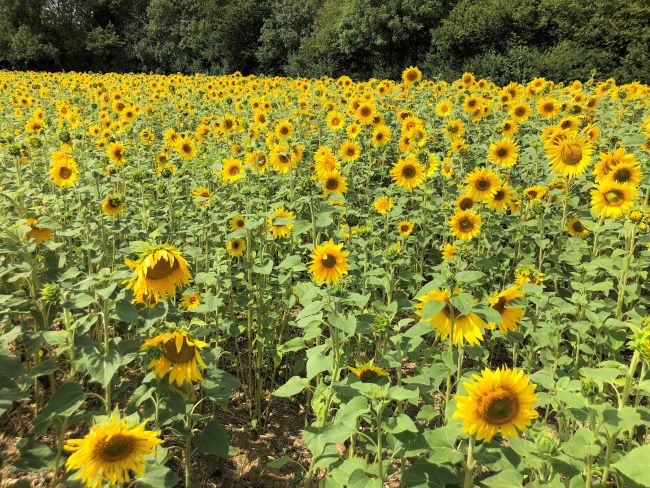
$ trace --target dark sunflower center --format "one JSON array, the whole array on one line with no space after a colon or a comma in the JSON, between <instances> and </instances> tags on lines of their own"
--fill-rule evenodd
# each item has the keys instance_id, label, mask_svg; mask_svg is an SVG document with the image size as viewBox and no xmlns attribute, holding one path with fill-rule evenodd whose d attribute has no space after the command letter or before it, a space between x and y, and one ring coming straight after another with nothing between
<instances>
[{"instance_id":1,"label":"dark sunflower center","mask_svg":"<svg viewBox=\"0 0 650 488\"><path fill-rule=\"evenodd\" d=\"M554 109L554 105L550 103L545 103L542 108L544 112L549 113L553 111Z\"/></svg>"},{"instance_id":2,"label":"dark sunflower center","mask_svg":"<svg viewBox=\"0 0 650 488\"><path fill-rule=\"evenodd\" d=\"M608 204L613 205L619 205L623 202L624 198L624 194L619 190L610 190L605 193L604 197Z\"/></svg>"},{"instance_id":3,"label":"dark sunflower center","mask_svg":"<svg viewBox=\"0 0 650 488\"><path fill-rule=\"evenodd\" d=\"M414 71L409 71L407 74L407 78L409 81L413 81L417 80L417 73Z\"/></svg>"},{"instance_id":4,"label":"dark sunflower center","mask_svg":"<svg viewBox=\"0 0 650 488\"><path fill-rule=\"evenodd\" d=\"M229 170L229 174L232 175L237 175L239 172L239 168L236 166L232 166Z\"/></svg>"},{"instance_id":5,"label":"dark sunflower center","mask_svg":"<svg viewBox=\"0 0 650 488\"><path fill-rule=\"evenodd\" d=\"M113 198L109 198L109 205L113 208L119 208L121 204L120 201L120 200Z\"/></svg>"},{"instance_id":6,"label":"dark sunflower center","mask_svg":"<svg viewBox=\"0 0 650 488\"><path fill-rule=\"evenodd\" d=\"M501 201L504 199L505 199L506 194L503 190L499 190L494 194L493 199L496 201Z\"/></svg>"},{"instance_id":7,"label":"dark sunflower center","mask_svg":"<svg viewBox=\"0 0 650 488\"><path fill-rule=\"evenodd\" d=\"M622 183L629 181L631 177L631 173L627 168L623 168L618 170L617 170L614 175L614 179L619 182L624 182Z\"/></svg>"},{"instance_id":8,"label":"dark sunflower center","mask_svg":"<svg viewBox=\"0 0 650 488\"><path fill-rule=\"evenodd\" d=\"M64 179L67 179L71 177L72 173L71 169L67 167L61 167L59 171L59 176Z\"/></svg>"},{"instance_id":9,"label":"dark sunflower center","mask_svg":"<svg viewBox=\"0 0 650 488\"><path fill-rule=\"evenodd\" d=\"M527 193L530 198L533 199L537 197L537 191L533 190L529 190L528 193Z\"/></svg>"},{"instance_id":10,"label":"dark sunflower center","mask_svg":"<svg viewBox=\"0 0 650 488\"><path fill-rule=\"evenodd\" d=\"M377 141L378 140L382 140L384 138L384 134L380 132L378 133L377 133L375 137Z\"/></svg>"},{"instance_id":11,"label":"dark sunflower center","mask_svg":"<svg viewBox=\"0 0 650 488\"><path fill-rule=\"evenodd\" d=\"M462 218L458 223L459 228L463 231L467 232L473 229L474 225L472 221L471 220L467 218Z\"/></svg>"},{"instance_id":12,"label":"dark sunflower center","mask_svg":"<svg viewBox=\"0 0 650 488\"><path fill-rule=\"evenodd\" d=\"M379 377L379 376L374 370L367 368L363 368L360 372L359 377L362 382L368 382L373 380Z\"/></svg>"},{"instance_id":13,"label":"dark sunflower center","mask_svg":"<svg viewBox=\"0 0 650 488\"><path fill-rule=\"evenodd\" d=\"M412 165L405 165L402 170L402 174L405 178L409 179L414 177L416 174L416 170L414 166Z\"/></svg>"},{"instance_id":14,"label":"dark sunflower center","mask_svg":"<svg viewBox=\"0 0 650 488\"><path fill-rule=\"evenodd\" d=\"M497 303L492 306L492 308L501 314L505 311L505 307L508 302L506 298L504 297L499 297L499 299Z\"/></svg>"},{"instance_id":15,"label":"dark sunflower center","mask_svg":"<svg viewBox=\"0 0 650 488\"><path fill-rule=\"evenodd\" d=\"M237 220L235 224L236 224L236 227L241 228L243 228L245 224L243 220Z\"/></svg>"},{"instance_id":16,"label":"dark sunflower center","mask_svg":"<svg viewBox=\"0 0 650 488\"><path fill-rule=\"evenodd\" d=\"M195 358L196 349L194 345L189 345L186 338L184 340L180 353L177 349L175 340L170 340L163 344L163 353L166 358L173 363L185 363L189 362Z\"/></svg>"},{"instance_id":17,"label":"dark sunflower center","mask_svg":"<svg viewBox=\"0 0 650 488\"><path fill-rule=\"evenodd\" d=\"M285 126L282 126L280 130L281 134L285 135L288 134L289 130L289 128Z\"/></svg>"},{"instance_id":18,"label":"dark sunflower center","mask_svg":"<svg viewBox=\"0 0 650 488\"><path fill-rule=\"evenodd\" d=\"M96 452L97 456L104 462L115 462L126 458L135 450L135 441L132 437L118 434L114 436L110 439L98 445Z\"/></svg>"},{"instance_id":19,"label":"dark sunflower center","mask_svg":"<svg viewBox=\"0 0 650 488\"><path fill-rule=\"evenodd\" d=\"M486 401L479 406L479 413L484 420L492 424L502 425L510 421L517 415L519 407L516 397L512 393L501 388L498 388L490 393Z\"/></svg>"},{"instance_id":20,"label":"dark sunflower center","mask_svg":"<svg viewBox=\"0 0 650 488\"><path fill-rule=\"evenodd\" d=\"M364 117L368 117L371 113L371 111L369 107L362 107L360 111L360 114Z\"/></svg>"},{"instance_id":21,"label":"dark sunflower center","mask_svg":"<svg viewBox=\"0 0 650 488\"><path fill-rule=\"evenodd\" d=\"M289 162L289 158L287 155L281 154L279 157L280 162L283 164L288 164Z\"/></svg>"},{"instance_id":22,"label":"dark sunflower center","mask_svg":"<svg viewBox=\"0 0 650 488\"><path fill-rule=\"evenodd\" d=\"M190 153L192 148L191 147L189 144L183 144L182 149L183 152L186 153Z\"/></svg>"},{"instance_id":23,"label":"dark sunflower center","mask_svg":"<svg viewBox=\"0 0 650 488\"><path fill-rule=\"evenodd\" d=\"M234 250L238 250L240 246L240 245L239 241L233 241L232 243L232 247Z\"/></svg>"},{"instance_id":24,"label":"dark sunflower center","mask_svg":"<svg viewBox=\"0 0 650 488\"><path fill-rule=\"evenodd\" d=\"M173 274L175 271L179 269L179 263L177 259L175 259L173 265L170 265L169 261L165 259L160 259L154 266L146 271L146 279L157 280L166 278Z\"/></svg>"},{"instance_id":25,"label":"dark sunflower center","mask_svg":"<svg viewBox=\"0 0 650 488\"><path fill-rule=\"evenodd\" d=\"M582 223L578 221L574 222L572 227L573 227L574 232L579 233L583 232L585 229Z\"/></svg>"},{"instance_id":26,"label":"dark sunflower center","mask_svg":"<svg viewBox=\"0 0 650 488\"><path fill-rule=\"evenodd\" d=\"M507 156L508 152L509 151L505 148L499 148L497 152L497 155L502 158L506 156Z\"/></svg>"},{"instance_id":27,"label":"dark sunflower center","mask_svg":"<svg viewBox=\"0 0 650 488\"><path fill-rule=\"evenodd\" d=\"M489 180L483 179L479 179L476 183L476 187L481 191L485 191L490 188L490 184Z\"/></svg>"},{"instance_id":28,"label":"dark sunflower center","mask_svg":"<svg viewBox=\"0 0 650 488\"><path fill-rule=\"evenodd\" d=\"M328 178L326 182L326 188L329 190L336 190L338 187L339 186L338 179L334 178Z\"/></svg>"},{"instance_id":29,"label":"dark sunflower center","mask_svg":"<svg viewBox=\"0 0 650 488\"><path fill-rule=\"evenodd\" d=\"M336 257L330 254L326 254L322 259L322 262L323 266L329 269L335 267L337 262Z\"/></svg>"},{"instance_id":30,"label":"dark sunflower center","mask_svg":"<svg viewBox=\"0 0 650 488\"><path fill-rule=\"evenodd\" d=\"M354 147L350 146L346 149L346 154L349 156L353 156L355 153L356 152Z\"/></svg>"},{"instance_id":31,"label":"dark sunflower center","mask_svg":"<svg viewBox=\"0 0 650 488\"><path fill-rule=\"evenodd\" d=\"M519 107L515 110L515 114L518 116L523 116L525 113L525 109L523 107Z\"/></svg>"},{"instance_id":32,"label":"dark sunflower center","mask_svg":"<svg viewBox=\"0 0 650 488\"><path fill-rule=\"evenodd\" d=\"M470 209L473 205L473 200L470 198L464 198L460 201L459 206L461 210L466 210Z\"/></svg>"}]
</instances>

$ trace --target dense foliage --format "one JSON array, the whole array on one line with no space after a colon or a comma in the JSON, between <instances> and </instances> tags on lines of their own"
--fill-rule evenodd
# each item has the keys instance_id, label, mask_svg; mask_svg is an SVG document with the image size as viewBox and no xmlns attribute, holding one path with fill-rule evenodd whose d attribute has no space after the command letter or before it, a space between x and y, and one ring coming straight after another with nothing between
<instances>
[{"instance_id":1,"label":"dense foliage","mask_svg":"<svg viewBox=\"0 0 650 488\"><path fill-rule=\"evenodd\" d=\"M647 82L650 78L650 6L645 0L221 0L4 0L0 5L0 66L17 68L115 71L194 72L221 74L233 72L274 74L311 77L349 75L355 78L397 78L405 66L417 63L427 76L452 79L469 70L503 85L512 80L524 81L540 75L557 80L588 79L594 71L599 80L612 76L623 82L638 81Z\"/></svg>"},{"instance_id":2,"label":"dense foliage","mask_svg":"<svg viewBox=\"0 0 650 488\"><path fill-rule=\"evenodd\" d=\"M430 487L648 487L649 426L650 296L650 94L647 84L587 81L562 84L541 79L501 87L468 73L452 83L425 80L418 68L408 67L399 81L239 76L1 72L0 77L0 414L3 482L12 487L135 487L296 486L329 488ZM256 441L266 438L284 409L296 425L283 424L280 436L294 439L259 457L260 467L283 479L276 484L235 474L226 462L249 452L253 445L238 442L244 432Z\"/></svg>"}]
</instances>

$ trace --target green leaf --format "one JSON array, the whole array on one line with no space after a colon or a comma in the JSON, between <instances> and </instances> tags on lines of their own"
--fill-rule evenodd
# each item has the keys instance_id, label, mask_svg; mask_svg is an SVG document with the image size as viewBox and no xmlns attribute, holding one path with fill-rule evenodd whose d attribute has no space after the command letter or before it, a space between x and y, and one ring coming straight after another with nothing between
<instances>
[{"instance_id":1,"label":"green leaf","mask_svg":"<svg viewBox=\"0 0 650 488\"><path fill-rule=\"evenodd\" d=\"M650 478L648 475L648 461L650 458L650 445L644 445L634 449L614 464L613 467L623 475L633 481L645 487L650 487Z\"/></svg>"},{"instance_id":2,"label":"green leaf","mask_svg":"<svg viewBox=\"0 0 650 488\"><path fill-rule=\"evenodd\" d=\"M95 381L99 383L105 388L110 384L115 374L119 368L128 364L134 360L137 356L138 352L132 352L125 354L121 354L115 348L111 348L107 354L101 354L98 350L93 347L87 347L82 349L84 355L80 360L80 367L84 369L91 377Z\"/></svg>"},{"instance_id":3,"label":"green leaf","mask_svg":"<svg viewBox=\"0 0 650 488\"><path fill-rule=\"evenodd\" d=\"M481 484L491 488L521 488L523 485L523 476L516 471L509 469L501 472L493 476L487 478L481 481Z\"/></svg>"},{"instance_id":4,"label":"green leaf","mask_svg":"<svg viewBox=\"0 0 650 488\"><path fill-rule=\"evenodd\" d=\"M386 432L395 434L403 432L419 432L414 422L407 414L401 414L396 417L392 417L387 419L384 425Z\"/></svg>"},{"instance_id":5,"label":"green leaf","mask_svg":"<svg viewBox=\"0 0 650 488\"><path fill-rule=\"evenodd\" d=\"M468 315L472 312L474 299L473 299L472 295L465 293L460 293L462 294L452 296L450 299L450 303L463 315Z\"/></svg>"},{"instance_id":6,"label":"green leaf","mask_svg":"<svg viewBox=\"0 0 650 488\"><path fill-rule=\"evenodd\" d=\"M211 420L206 425L201 432L194 436L193 441L197 448L206 453L215 455L221 458L228 458L229 444L227 434L223 428L218 422Z\"/></svg>"},{"instance_id":7,"label":"green leaf","mask_svg":"<svg viewBox=\"0 0 650 488\"><path fill-rule=\"evenodd\" d=\"M136 307L128 300L122 299L117 302L115 307L115 311L117 316L120 320L130 324L136 324L138 321L138 312Z\"/></svg>"},{"instance_id":8,"label":"green leaf","mask_svg":"<svg viewBox=\"0 0 650 488\"><path fill-rule=\"evenodd\" d=\"M429 300L424 304L422 319L425 320L432 318L445 308L446 304L447 303L439 301L433 300Z\"/></svg>"},{"instance_id":9,"label":"green leaf","mask_svg":"<svg viewBox=\"0 0 650 488\"><path fill-rule=\"evenodd\" d=\"M272 259L267 260L264 265L260 266L256 264L255 263L252 267L253 272L263 275L270 275L273 268L273 264L274 264Z\"/></svg>"},{"instance_id":10,"label":"green leaf","mask_svg":"<svg viewBox=\"0 0 650 488\"><path fill-rule=\"evenodd\" d=\"M48 446L32 438L23 438L18 442L17 447L21 453L20 458L14 462L15 468L20 471L40 471L54 469L56 458L56 452Z\"/></svg>"},{"instance_id":11,"label":"green leaf","mask_svg":"<svg viewBox=\"0 0 650 488\"><path fill-rule=\"evenodd\" d=\"M576 459L584 459L588 456L586 455L597 456L601 449L599 439L592 440L592 432L584 427L580 427L569 440L562 444L562 449L565 454Z\"/></svg>"},{"instance_id":12,"label":"green leaf","mask_svg":"<svg viewBox=\"0 0 650 488\"><path fill-rule=\"evenodd\" d=\"M272 396L283 397L288 397L293 396L299 393L305 389L309 383L307 379L296 376L292 376L288 381L273 392Z\"/></svg>"},{"instance_id":13,"label":"green leaf","mask_svg":"<svg viewBox=\"0 0 650 488\"><path fill-rule=\"evenodd\" d=\"M473 283L479 280L486 275L479 271L461 271L455 275L455 278L458 283Z\"/></svg>"},{"instance_id":14,"label":"green leaf","mask_svg":"<svg viewBox=\"0 0 650 488\"><path fill-rule=\"evenodd\" d=\"M48 427L55 419L70 416L78 409L85 400L86 396L79 383L66 383L59 386L47 404L35 419L34 428L34 433L37 437L43 435Z\"/></svg>"},{"instance_id":15,"label":"green leaf","mask_svg":"<svg viewBox=\"0 0 650 488\"><path fill-rule=\"evenodd\" d=\"M135 486L142 488L172 488L178 485L181 480L175 473L165 466L160 464L156 464L152 465L149 465L144 475L135 481Z\"/></svg>"}]
</instances>

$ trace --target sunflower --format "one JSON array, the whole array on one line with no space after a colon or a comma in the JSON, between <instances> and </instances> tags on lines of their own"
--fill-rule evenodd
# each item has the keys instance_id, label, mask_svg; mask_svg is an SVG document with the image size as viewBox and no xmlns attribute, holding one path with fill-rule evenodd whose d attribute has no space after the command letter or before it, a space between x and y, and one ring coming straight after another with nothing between
<instances>
[{"instance_id":1,"label":"sunflower","mask_svg":"<svg viewBox=\"0 0 650 488\"><path fill-rule=\"evenodd\" d=\"M396 163L393 166L390 172L396 185L410 190L420 185L424 179L424 169L423 165L419 163L413 155L409 155L405 159L401 159Z\"/></svg>"},{"instance_id":2,"label":"sunflower","mask_svg":"<svg viewBox=\"0 0 650 488\"><path fill-rule=\"evenodd\" d=\"M136 476L140 476L145 473L146 462L145 457L153 452L156 446L163 442L158 437L161 432L145 430L146 421L135 427L128 424L126 420L122 420L116 415L112 415L105 424L97 424L92 426L89 433L82 439L68 439L64 446L65 450L72 453L66 461L66 471L78 470L72 479L79 479L88 488L99 488L106 483L114 486L123 485L131 481L131 473Z\"/></svg>"},{"instance_id":3,"label":"sunflower","mask_svg":"<svg viewBox=\"0 0 650 488\"><path fill-rule=\"evenodd\" d=\"M523 290L518 286L513 286L493 296L490 300L490 306L501 315L501 322L497 324L490 322L487 326L493 330L496 324L504 336L507 332L517 330L520 322L524 315L524 308L512 306L511 302L524 296Z\"/></svg>"},{"instance_id":4,"label":"sunflower","mask_svg":"<svg viewBox=\"0 0 650 488\"><path fill-rule=\"evenodd\" d=\"M343 195L347 190L347 179L338 172L336 171L331 171L322 175L323 192L323 196L326 197L331 194Z\"/></svg>"},{"instance_id":5,"label":"sunflower","mask_svg":"<svg viewBox=\"0 0 650 488\"><path fill-rule=\"evenodd\" d=\"M462 211L471 209L476 203L472 198L472 197L467 194L460 194L456 199L456 208Z\"/></svg>"},{"instance_id":6,"label":"sunflower","mask_svg":"<svg viewBox=\"0 0 650 488\"><path fill-rule=\"evenodd\" d=\"M549 98L541 100L537 103L537 112L545 118L550 119L556 117L560 111L560 106L554 98Z\"/></svg>"},{"instance_id":7,"label":"sunflower","mask_svg":"<svg viewBox=\"0 0 650 488\"><path fill-rule=\"evenodd\" d=\"M521 123L527 120L530 115L532 110L529 104L523 103L518 103L512 107L509 113L512 117L517 123Z\"/></svg>"},{"instance_id":8,"label":"sunflower","mask_svg":"<svg viewBox=\"0 0 650 488\"><path fill-rule=\"evenodd\" d=\"M187 292L182 295L182 301L183 305L187 310L191 310L195 308L201 304L203 300L201 293L191 292Z\"/></svg>"},{"instance_id":9,"label":"sunflower","mask_svg":"<svg viewBox=\"0 0 650 488\"><path fill-rule=\"evenodd\" d=\"M607 218L617 218L623 216L632 208L634 200L636 197L636 189L631 185L609 180L598 184L591 191L591 205L594 211L600 215Z\"/></svg>"},{"instance_id":10,"label":"sunflower","mask_svg":"<svg viewBox=\"0 0 650 488\"><path fill-rule=\"evenodd\" d=\"M515 165L517 161L519 151L519 147L517 146L516 142L509 138L505 138L495 144L491 144L488 153L488 159L501 167L511 167Z\"/></svg>"},{"instance_id":11,"label":"sunflower","mask_svg":"<svg viewBox=\"0 0 650 488\"><path fill-rule=\"evenodd\" d=\"M261 151L254 151L246 154L245 159L247 164L251 166L256 173L260 174L264 174L268 166L268 155Z\"/></svg>"},{"instance_id":12,"label":"sunflower","mask_svg":"<svg viewBox=\"0 0 650 488\"><path fill-rule=\"evenodd\" d=\"M488 205L491 209L499 211L503 211L511 205L512 199L512 195L513 191L507 183L503 183L500 187L498 187L495 193L489 197L488 201Z\"/></svg>"},{"instance_id":13,"label":"sunflower","mask_svg":"<svg viewBox=\"0 0 650 488\"><path fill-rule=\"evenodd\" d=\"M372 102L366 101L360 103L355 113L357 120L362 123L367 125L371 125L377 113L375 105Z\"/></svg>"},{"instance_id":14,"label":"sunflower","mask_svg":"<svg viewBox=\"0 0 650 488\"><path fill-rule=\"evenodd\" d=\"M452 217L449 222L452 234L457 238L466 241L471 240L479 235L481 227L481 216L473 210L457 211Z\"/></svg>"},{"instance_id":15,"label":"sunflower","mask_svg":"<svg viewBox=\"0 0 650 488\"><path fill-rule=\"evenodd\" d=\"M288 221L295 221L295 216L292 212L286 211L284 208L281 207L274 209L273 214L267 218L267 224L271 233L275 239L287 237L291 232L294 224Z\"/></svg>"},{"instance_id":16,"label":"sunflower","mask_svg":"<svg viewBox=\"0 0 650 488\"><path fill-rule=\"evenodd\" d=\"M638 164L633 154L626 153L624 148L619 148L612 152L600 153L600 161L595 166L593 173L597 181L599 182L607 177L614 167L623 164L627 166L634 166Z\"/></svg>"},{"instance_id":17,"label":"sunflower","mask_svg":"<svg viewBox=\"0 0 650 488\"><path fill-rule=\"evenodd\" d=\"M443 308L431 317L424 319L429 322L436 332L436 337L442 340L446 339L452 331L452 322L453 324L453 333L452 340L454 344L461 345L465 342L471 345L479 345L483 338L481 331L486 325L484 321L476 314L472 312L468 315L463 314L450 303L451 295L449 289L436 289L418 298L419 303L416 304L416 314L421 317L424 317L426 305L430 302L439 302L444 303Z\"/></svg>"},{"instance_id":18,"label":"sunflower","mask_svg":"<svg viewBox=\"0 0 650 488\"><path fill-rule=\"evenodd\" d=\"M371 361L358 366L357 368L349 367L349 369L354 375L358 377L360 381L364 383L371 382L380 378L389 376L388 372L380 367L373 365Z\"/></svg>"},{"instance_id":19,"label":"sunflower","mask_svg":"<svg viewBox=\"0 0 650 488\"><path fill-rule=\"evenodd\" d=\"M511 137L516 133L518 129L518 125L512 120L506 120L500 125L501 135L504 137Z\"/></svg>"},{"instance_id":20,"label":"sunflower","mask_svg":"<svg viewBox=\"0 0 650 488\"><path fill-rule=\"evenodd\" d=\"M226 248L229 255L234 257L238 257L242 256L245 251L246 247L246 242L242 239L229 239L226 244Z\"/></svg>"},{"instance_id":21,"label":"sunflower","mask_svg":"<svg viewBox=\"0 0 650 488\"><path fill-rule=\"evenodd\" d=\"M30 229L25 236L30 239L34 239L38 244L42 243L47 242L52 239L53 230L45 227L40 227L38 224L38 220L34 218L27 219L26 225L30 227Z\"/></svg>"},{"instance_id":22,"label":"sunflower","mask_svg":"<svg viewBox=\"0 0 650 488\"><path fill-rule=\"evenodd\" d=\"M389 196L383 196L379 198L374 202L374 207L376 211L380 214L384 215L388 213L392 209L394 202Z\"/></svg>"},{"instance_id":23,"label":"sunflower","mask_svg":"<svg viewBox=\"0 0 650 488\"><path fill-rule=\"evenodd\" d=\"M345 121L344 115L340 112L336 111L330 111L327 116L327 126L331 129L337 131L343 128Z\"/></svg>"},{"instance_id":24,"label":"sunflower","mask_svg":"<svg viewBox=\"0 0 650 488\"><path fill-rule=\"evenodd\" d=\"M541 284L544 280L544 274L540 271L527 267L515 269L515 283L520 286L526 283Z\"/></svg>"},{"instance_id":25,"label":"sunflower","mask_svg":"<svg viewBox=\"0 0 650 488\"><path fill-rule=\"evenodd\" d=\"M229 223L230 227L230 229L234 232L245 228L246 224L246 222L245 218L240 215L237 215L231 219Z\"/></svg>"},{"instance_id":26,"label":"sunflower","mask_svg":"<svg viewBox=\"0 0 650 488\"><path fill-rule=\"evenodd\" d=\"M78 178L79 171L74 157L65 151L57 151L52 154L51 159L51 164L49 172L51 178L56 185L62 187L68 187L73 185Z\"/></svg>"},{"instance_id":27,"label":"sunflower","mask_svg":"<svg viewBox=\"0 0 650 488\"><path fill-rule=\"evenodd\" d=\"M207 367L200 356L199 350L209 345L201 340L192 340L184 331L173 331L161 334L144 342L141 347L143 351L154 347L159 348L159 356L151 360L148 367L152 368L158 378L162 378L169 372L169 383L175 383L180 387L186 382L201 381L203 377L199 369L199 365L203 368Z\"/></svg>"},{"instance_id":28,"label":"sunflower","mask_svg":"<svg viewBox=\"0 0 650 488\"><path fill-rule=\"evenodd\" d=\"M500 184L498 176L491 170L481 167L477 167L465 177L466 186L466 190L468 194L474 201L479 202L486 200L493 194L495 193Z\"/></svg>"},{"instance_id":29,"label":"sunflower","mask_svg":"<svg viewBox=\"0 0 650 488\"><path fill-rule=\"evenodd\" d=\"M275 128L275 135L281 140L285 140L289 138L293 135L294 130L292 124L287 120L278 122Z\"/></svg>"},{"instance_id":30,"label":"sunflower","mask_svg":"<svg viewBox=\"0 0 650 488\"><path fill-rule=\"evenodd\" d=\"M342 251L343 244L335 244L331 238L330 240L320 245L315 246L310 256L311 261L309 270L315 282L320 283L324 282L328 284L336 283L344 277L348 272L347 256L349 255L349 251Z\"/></svg>"},{"instance_id":31,"label":"sunflower","mask_svg":"<svg viewBox=\"0 0 650 488\"><path fill-rule=\"evenodd\" d=\"M636 162L622 162L613 167L610 172L606 174L605 178L601 179L599 182L609 179L618 183L627 184L637 187L641 182L642 173L639 164Z\"/></svg>"},{"instance_id":32,"label":"sunflower","mask_svg":"<svg viewBox=\"0 0 650 488\"><path fill-rule=\"evenodd\" d=\"M192 137L187 136L182 138L181 138L175 143L175 147L182 159L186 160L190 160L195 157L197 152L195 143Z\"/></svg>"},{"instance_id":33,"label":"sunflower","mask_svg":"<svg viewBox=\"0 0 650 488\"><path fill-rule=\"evenodd\" d=\"M448 117L451 113L453 107L451 101L447 99L443 100L442 100L436 104L435 110L437 115L444 118Z\"/></svg>"},{"instance_id":34,"label":"sunflower","mask_svg":"<svg viewBox=\"0 0 650 488\"><path fill-rule=\"evenodd\" d=\"M412 232L414 228L414 227L413 223L408 220L401 220L397 225L397 229L401 237L405 237L409 236Z\"/></svg>"},{"instance_id":35,"label":"sunflower","mask_svg":"<svg viewBox=\"0 0 650 488\"><path fill-rule=\"evenodd\" d=\"M113 142L115 143L110 144L107 150L107 155L109 156L110 160L117 164L123 164L125 161L125 147L122 143L118 142Z\"/></svg>"},{"instance_id":36,"label":"sunflower","mask_svg":"<svg viewBox=\"0 0 650 488\"><path fill-rule=\"evenodd\" d=\"M422 79L422 74L420 70L416 67L410 66L403 71L402 75L402 79L405 85L409 86L414 84Z\"/></svg>"},{"instance_id":37,"label":"sunflower","mask_svg":"<svg viewBox=\"0 0 650 488\"><path fill-rule=\"evenodd\" d=\"M243 162L241 160L232 158L227 158L223 160L221 174L225 184L230 184L245 178L245 170Z\"/></svg>"},{"instance_id":38,"label":"sunflower","mask_svg":"<svg viewBox=\"0 0 650 488\"><path fill-rule=\"evenodd\" d=\"M136 262L127 259L125 263L133 272L132 278L125 281L127 287L133 291L136 303L147 303L153 307L160 299L164 299L169 295L174 296L177 289L189 283L190 275L189 266L179 250L167 244L158 244L147 247Z\"/></svg>"},{"instance_id":39,"label":"sunflower","mask_svg":"<svg viewBox=\"0 0 650 488\"><path fill-rule=\"evenodd\" d=\"M349 162L354 162L359 158L361 153L360 148L357 142L348 140L342 144L339 150L339 154L344 161Z\"/></svg>"},{"instance_id":40,"label":"sunflower","mask_svg":"<svg viewBox=\"0 0 650 488\"><path fill-rule=\"evenodd\" d=\"M293 155L289 146L285 145L275 145L273 149L270 154L271 164L276 171L283 174L287 173L290 169L296 165L296 161Z\"/></svg>"},{"instance_id":41,"label":"sunflower","mask_svg":"<svg viewBox=\"0 0 650 488\"><path fill-rule=\"evenodd\" d=\"M390 141L392 134L390 129L388 126L381 124L376 127L373 132L371 140L371 144L375 147L381 147L386 145Z\"/></svg>"},{"instance_id":42,"label":"sunflower","mask_svg":"<svg viewBox=\"0 0 650 488\"><path fill-rule=\"evenodd\" d=\"M538 414L533 407L536 397L534 393L536 386L524 372L516 369L512 370L505 366L494 371L485 368L480 376L476 374L472 376L472 382L465 382L463 386L468 394L467 396L456 395L457 408L452 418L464 420L463 431L469 435L476 435L478 440L490 440L499 430L506 437L516 437L518 430L523 432L531 425L531 421L537 418Z\"/></svg>"},{"instance_id":43,"label":"sunflower","mask_svg":"<svg viewBox=\"0 0 650 488\"><path fill-rule=\"evenodd\" d=\"M111 217L115 217L120 215L124 211L123 199L118 196L108 195L106 199L102 202L101 207L102 212L106 215Z\"/></svg>"},{"instance_id":44,"label":"sunflower","mask_svg":"<svg viewBox=\"0 0 650 488\"><path fill-rule=\"evenodd\" d=\"M525 189L524 193L529 200L534 201L538 201L542 199L548 192L548 187L544 185L535 185L537 186L532 186Z\"/></svg>"},{"instance_id":45,"label":"sunflower","mask_svg":"<svg viewBox=\"0 0 650 488\"><path fill-rule=\"evenodd\" d=\"M589 232L580 220L579 218L575 217L569 220L567 224L567 231L571 236L578 237L586 237L589 233Z\"/></svg>"},{"instance_id":46,"label":"sunflower","mask_svg":"<svg viewBox=\"0 0 650 488\"><path fill-rule=\"evenodd\" d=\"M547 155L551 160L550 163L552 170L568 178L573 178L584 173L591 160L592 148L590 142L578 136L571 135L561 138L548 148Z\"/></svg>"},{"instance_id":47,"label":"sunflower","mask_svg":"<svg viewBox=\"0 0 650 488\"><path fill-rule=\"evenodd\" d=\"M443 260L447 261L448 260L452 258L456 255L460 248L458 246L451 244L446 244L441 248Z\"/></svg>"}]
</instances>

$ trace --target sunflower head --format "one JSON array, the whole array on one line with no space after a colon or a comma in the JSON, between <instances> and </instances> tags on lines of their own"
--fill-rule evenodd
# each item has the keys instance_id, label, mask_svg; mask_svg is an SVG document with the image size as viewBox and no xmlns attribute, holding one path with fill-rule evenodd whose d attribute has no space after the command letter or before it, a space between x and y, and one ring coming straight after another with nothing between
<instances>
[{"instance_id":1,"label":"sunflower head","mask_svg":"<svg viewBox=\"0 0 650 488\"><path fill-rule=\"evenodd\" d=\"M361 382L366 383L373 382L381 378L389 376L389 373L381 367L376 366L370 362L369 362L358 366L359 367L349 367L349 369Z\"/></svg>"},{"instance_id":2,"label":"sunflower head","mask_svg":"<svg viewBox=\"0 0 650 488\"><path fill-rule=\"evenodd\" d=\"M110 217L114 217L119 216L123 212L124 208L124 200L122 196L116 195L110 195L101 203L101 209L104 214Z\"/></svg>"},{"instance_id":3,"label":"sunflower head","mask_svg":"<svg viewBox=\"0 0 650 488\"><path fill-rule=\"evenodd\" d=\"M207 347L207 343L191 338L186 331L175 330L170 332L162 333L144 342L141 346L141 350L145 351L155 348L158 352L149 365L158 377L162 378L169 372L169 383L175 383L180 387L186 382L201 381L203 378L198 366L206 367L200 354L200 349Z\"/></svg>"},{"instance_id":4,"label":"sunflower head","mask_svg":"<svg viewBox=\"0 0 650 488\"><path fill-rule=\"evenodd\" d=\"M315 246L310 256L311 257L310 272L315 282L320 283L332 284L341 280L348 272L349 266L347 262L347 258L349 251L342 251L343 244L335 244L332 238L330 240L320 245Z\"/></svg>"},{"instance_id":5,"label":"sunflower head","mask_svg":"<svg viewBox=\"0 0 650 488\"><path fill-rule=\"evenodd\" d=\"M403 159L399 160L391 169L391 174L396 185L411 190L418 186L423 182L425 173L424 170L424 166L418 162L414 155L410 155Z\"/></svg>"}]
</instances>

